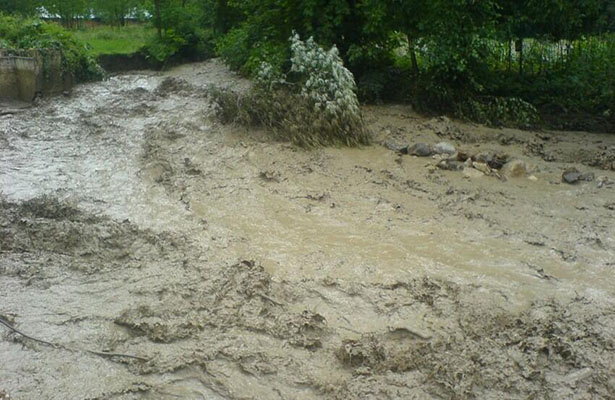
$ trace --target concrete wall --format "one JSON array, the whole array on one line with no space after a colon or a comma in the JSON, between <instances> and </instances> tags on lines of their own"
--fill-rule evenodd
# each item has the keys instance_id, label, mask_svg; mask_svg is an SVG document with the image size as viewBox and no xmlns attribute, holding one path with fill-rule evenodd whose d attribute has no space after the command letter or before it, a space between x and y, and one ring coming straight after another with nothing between
<instances>
[{"instance_id":1,"label":"concrete wall","mask_svg":"<svg viewBox=\"0 0 615 400\"><path fill-rule=\"evenodd\" d=\"M42 52L37 50L17 51L19 52L0 51L0 99L7 99L31 102L37 94L48 95L55 95L71 89L73 82L72 76L64 72L62 66L62 56L60 52Z\"/></svg>"}]
</instances>

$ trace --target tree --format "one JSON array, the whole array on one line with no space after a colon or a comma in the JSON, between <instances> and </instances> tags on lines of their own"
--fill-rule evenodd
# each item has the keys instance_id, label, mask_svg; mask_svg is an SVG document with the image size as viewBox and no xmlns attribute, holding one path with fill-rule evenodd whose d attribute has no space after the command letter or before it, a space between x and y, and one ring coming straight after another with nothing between
<instances>
[{"instance_id":1,"label":"tree","mask_svg":"<svg viewBox=\"0 0 615 400\"><path fill-rule=\"evenodd\" d=\"M36 2L33 0L0 0L0 11L9 14L17 14L28 15L33 14L36 8Z\"/></svg>"},{"instance_id":2,"label":"tree","mask_svg":"<svg viewBox=\"0 0 615 400\"><path fill-rule=\"evenodd\" d=\"M92 5L96 15L108 23L120 26L124 26L126 22L126 17L136 9L139 3L137 0L94 0Z\"/></svg>"},{"instance_id":3,"label":"tree","mask_svg":"<svg viewBox=\"0 0 615 400\"><path fill-rule=\"evenodd\" d=\"M76 26L81 18L87 14L88 8L88 4L87 0L44 0L42 3L45 8L52 14L56 14L60 16L61 21L64 26L68 28L72 28Z\"/></svg>"}]
</instances>

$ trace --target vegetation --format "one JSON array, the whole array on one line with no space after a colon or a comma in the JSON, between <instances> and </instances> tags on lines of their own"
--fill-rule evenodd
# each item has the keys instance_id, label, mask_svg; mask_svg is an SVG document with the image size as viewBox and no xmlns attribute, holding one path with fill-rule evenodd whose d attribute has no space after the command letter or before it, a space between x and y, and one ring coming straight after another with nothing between
<instances>
[{"instance_id":1,"label":"vegetation","mask_svg":"<svg viewBox=\"0 0 615 400\"><path fill-rule=\"evenodd\" d=\"M234 69L256 78L264 60L275 74L287 76L293 82L297 71L292 70L290 38L295 31L303 38L311 38L323 48L337 47L340 57L356 79L358 94L363 101L408 101L423 111L452 114L486 123L524 126L536 123L541 118L550 125L566 128L615 129L615 3L610 0L337 0L0 0L0 10L16 13L31 13L39 6L44 6L50 13L59 15L63 26L72 27L80 25L84 16L94 15L112 25L123 26L128 16L149 19L156 33L148 39L141 37L134 43L145 43L145 53L162 63L171 58L198 59L218 54ZM105 49L102 42L91 44L98 52L121 52L129 50L118 40L114 47Z\"/></svg>"},{"instance_id":2,"label":"vegetation","mask_svg":"<svg viewBox=\"0 0 615 400\"><path fill-rule=\"evenodd\" d=\"M539 113L552 125L568 128L614 129L615 88L613 64L614 56L615 4L606 0L589 0L570 2L555 0L493 0L489 1L457 0L392 0L334 1L314 0L304 1L250 0L239 2L219 0L215 4L224 4L223 29L219 29L218 52L234 68L252 76L256 73L260 60L267 59L282 70L289 70L287 38L293 29L325 46L337 45L344 60L357 79L360 95L364 100L379 101L383 100L406 101L425 111L450 113L487 123L525 126L537 122Z\"/></svg>"},{"instance_id":3,"label":"vegetation","mask_svg":"<svg viewBox=\"0 0 615 400\"><path fill-rule=\"evenodd\" d=\"M105 54L129 54L139 52L155 35L155 29L145 24L130 24L122 27L104 25L87 28L82 28L74 31L74 36L79 40L87 44L90 48L94 56Z\"/></svg>"},{"instance_id":4,"label":"vegetation","mask_svg":"<svg viewBox=\"0 0 615 400\"><path fill-rule=\"evenodd\" d=\"M99 79L105 74L82 42L77 41L72 34L56 24L42 22L36 19L8 16L0 14L0 49L11 50L18 50L37 49L43 52L48 51L59 51L62 55L64 71L73 75L79 81L85 81Z\"/></svg>"},{"instance_id":5,"label":"vegetation","mask_svg":"<svg viewBox=\"0 0 615 400\"><path fill-rule=\"evenodd\" d=\"M327 51L317 45L311 38L304 42L295 33L291 38L291 67L289 75L280 73L269 62L262 62L257 76L255 88L246 95L226 90L213 89L212 93L222 120L228 122L238 122L249 125L263 125L271 128L280 136L304 147L338 144L350 146L369 143L369 134L364 124L356 93L356 86L352 73L344 67L336 46Z\"/></svg>"}]
</instances>

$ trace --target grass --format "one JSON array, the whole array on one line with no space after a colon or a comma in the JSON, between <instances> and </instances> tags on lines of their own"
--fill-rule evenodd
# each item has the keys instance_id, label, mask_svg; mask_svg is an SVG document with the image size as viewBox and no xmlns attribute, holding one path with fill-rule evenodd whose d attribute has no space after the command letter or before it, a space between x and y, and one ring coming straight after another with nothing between
<instances>
[{"instance_id":1,"label":"grass","mask_svg":"<svg viewBox=\"0 0 615 400\"><path fill-rule=\"evenodd\" d=\"M76 38L88 44L91 48L94 56L105 54L130 54L139 51L155 33L155 29L149 25L143 24L133 24L122 27L114 27L105 25L94 27L88 27L73 31Z\"/></svg>"}]
</instances>

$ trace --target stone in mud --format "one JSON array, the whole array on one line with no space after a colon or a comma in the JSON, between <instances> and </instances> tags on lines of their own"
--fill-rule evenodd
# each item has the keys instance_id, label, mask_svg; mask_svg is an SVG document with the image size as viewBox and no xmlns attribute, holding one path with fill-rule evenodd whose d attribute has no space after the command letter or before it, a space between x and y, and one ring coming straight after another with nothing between
<instances>
[{"instance_id":1,"label":"stone in mud","mask_svg":"<svg viewBox=\"0 0 615 400\"><path fill-rule=\"evenodd\" d=\"M433 150L431 146L427 144L423 143L416 143L408 148L407 152L411 155L422 157L427 157L432 155L433 154Z\"/></svg>"},{"instance_id":2,"label":"stone in mud","mask_svg":"<svg viewBox=\"0 0 615 400\"><path fill-rule=\"evenodd\" d=\"M463 170L464 168L464 164L460 162L455 160L446 159L441 161L437 164L438 168L445 170L456 171Z\"/></svg>"},{"instance_id":3,"label":"stone in mud","mask_svg":"<svg viewBox=\"0 0 615 400\"><path fill-rule=\"evenodd\" d=\"M615 185L615 181L610 180L607 176L600 176L596 179L597 183L597 186L598 188L607 187Z\"/></svg>"},{"instance_id":4,"label":"stone in mud","mask_svg":"<svg viewBox=\"0 0 615 400\"><path fill-rule=\"evenodd\" d=\"M447 142L441 142L437 144L436 144L433 149L436 154L445 154L452 155L456 153L456 148L451 144Z\"/></svg>"},{"instance_id":5,"label":"stone in mud","mask_svg":"<svg viewBox=\"0 0 615 400\"><path fill-rule=\"evenodd\" d=\"M593 173L590 172L586 173L582 173L575 168L569 168L563 172L562 177L562 181L569 184L573 184L577 183L581 181L593 181L595 177Z\"/></svg>"},{"instance_id":6,"label":"stone in mud","mask_svg":"<svg viewBox=\"0 0 615 400\"><path fill-rule=\"evenodd\" d=\"M531 170L530 166L526 162L519 160L514 160L504 164L501 169L501 173L503 177L510 178L519 178L528 176Z\"/></svg>"},{"instance_id":7,"label":"stone in mud","mask_svg":"<svg viewBox=\"0 0 615 400\"><path fill-rule=\"evenodd\" d=\"M508 160L508 156L505 154L497 154L490 152L481 152L472 157L474 161L475 161L487 164L490 168L499 170L506 164Z\"/></svg>"},{"instance_id":8,"label":"stone in mud","mask_svg":"<svg viewBox=\"0 0 615 400\"><path fill-rule=\"evenodd\" d=\"M488 164L493 161L494 155L494 154L490 152L482 152L473 156L472 159L477 162L481 162L487 164Z\"/></svg>"},{"instance_id":9,"label":"stone in mud","mask_svg":"<svg viewBox=\"0 0 615 400\"><path fill-rule=\"evenodd\" d=\"M458 161L464 162L469 159L471 159L470 155L467 153L463 151L458 151L456 159Z\"/></svg>"},{"instance_id":10,"label":"stone in mud","mask_svg":"<svg viewBox=\"0 0 615 400\"><path fill-rule=\"evenodd\" d=\"M408 146L406 145L402 145L392 142L388 141L384 143L384 147L385 147L390 150L394 151L400 154L408 154Z\"/></svg>"},{"instance_id":11,"label":"stone in mud","mask_svg":"<svg viewBox=\"0 0 615 400\"><path fill-rule=\"evenodd\" d=\"M491 169L501 169L507 162L509 157L505 154L495 154L491 161L487 163Z\"/></svg>"},{"instance_id":12,"label":"stone in mud","mask_svg":"<svg viewBox=\"0 0 615 400\"><path fill-rule=\"evenodd\" d=\"M463 171L463 176L469 178L479 178L485 176L485 174L481 171L477 169L473 168L464 168Z\"/></svg>"},{"instance_id":13,"label":"stone in mud","mask_svg":"<svg viewBox=\"0 0 615 400\"><path fill-rule=\"evenodd\" d=\"M485 163L479 162L474 162L472 165L473 168L481 172L486 175L490 175L492 171L491 172L491 168Z\"/></svg>"}]
</instances>

